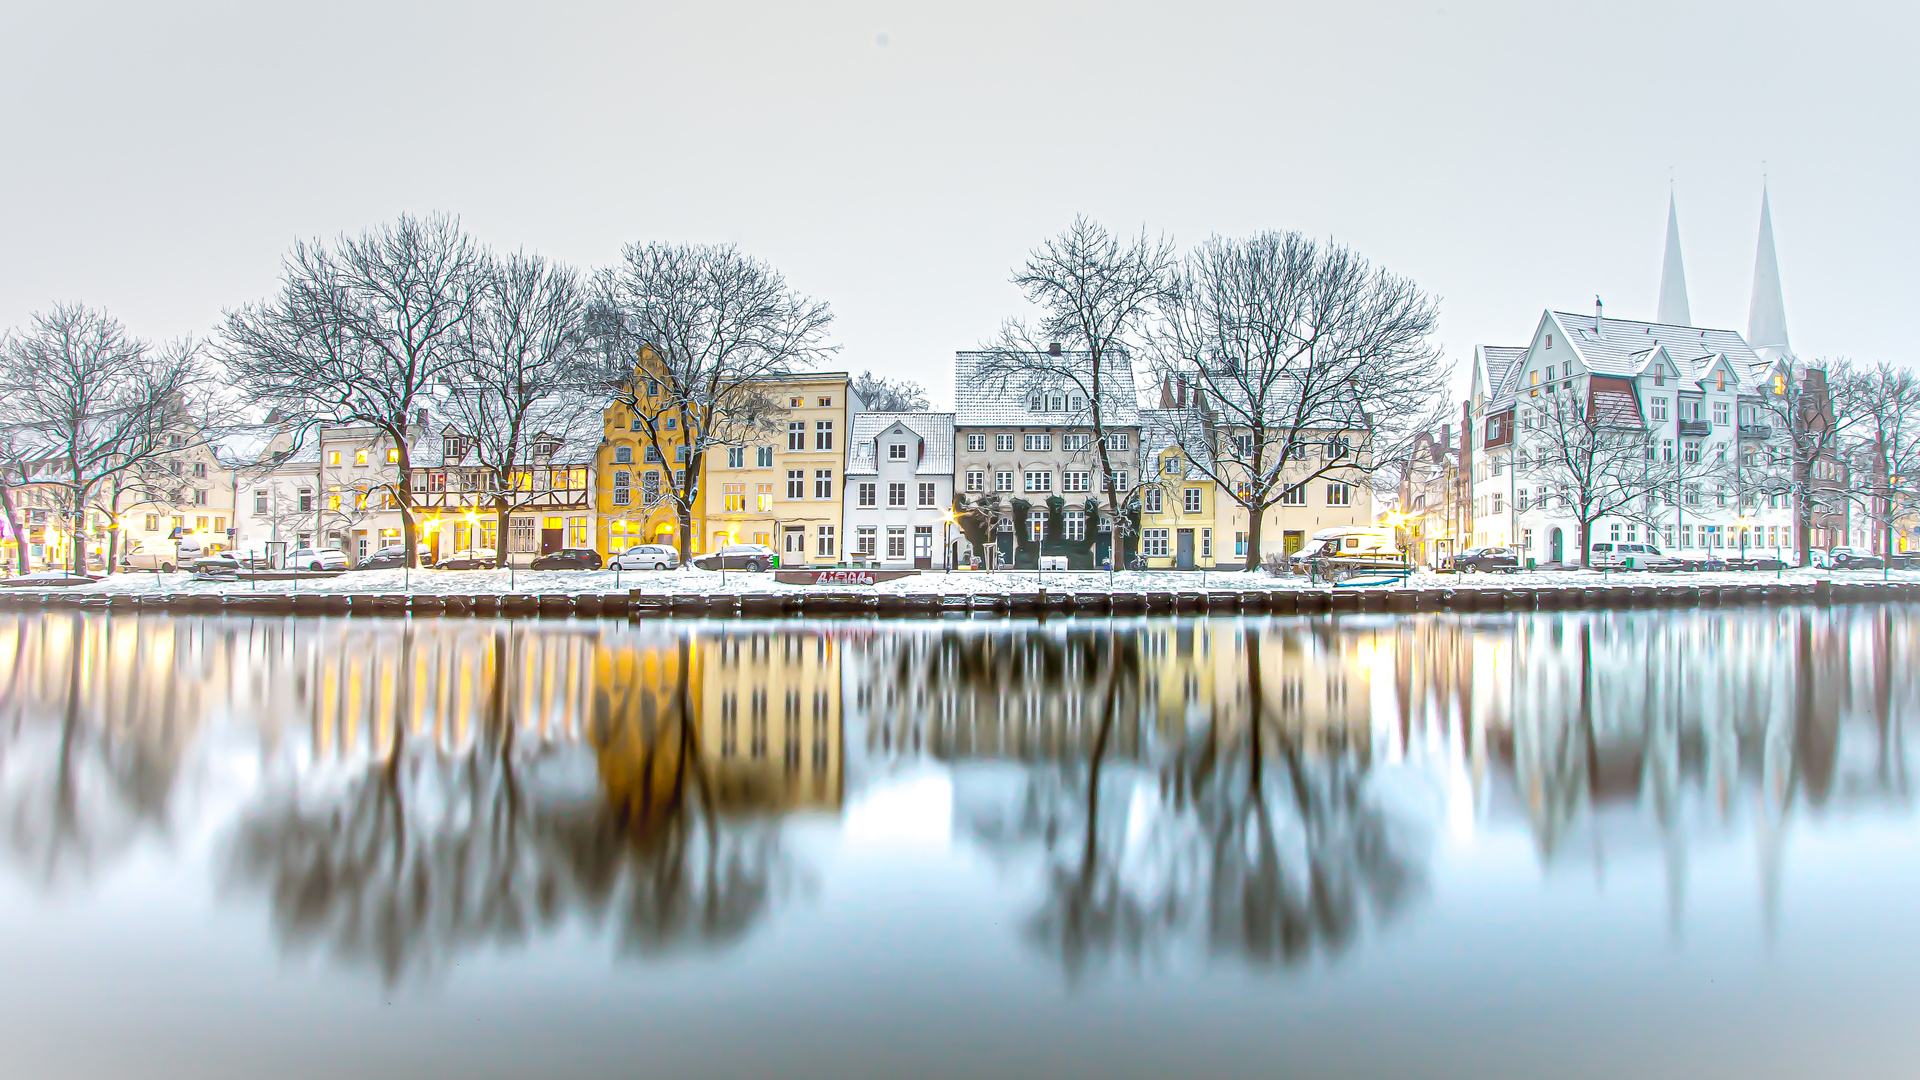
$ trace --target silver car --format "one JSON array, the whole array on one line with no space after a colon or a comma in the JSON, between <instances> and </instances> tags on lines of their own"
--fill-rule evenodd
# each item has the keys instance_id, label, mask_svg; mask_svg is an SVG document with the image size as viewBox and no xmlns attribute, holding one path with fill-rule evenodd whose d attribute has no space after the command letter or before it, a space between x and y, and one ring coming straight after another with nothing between
<instances>
[{"instance_id":1,"label":"silver car","mask_svg":"<svg viewBox=\"0 0 1920 1080\"><path fill-rule=\"evenodd\" d=\"M629 547L608 559L605 568L615 570L636 570L645 569L662 570L675 569L680 565L677 550L668 545L650 544L641 544Z\"/></svg>"}]
</instances>

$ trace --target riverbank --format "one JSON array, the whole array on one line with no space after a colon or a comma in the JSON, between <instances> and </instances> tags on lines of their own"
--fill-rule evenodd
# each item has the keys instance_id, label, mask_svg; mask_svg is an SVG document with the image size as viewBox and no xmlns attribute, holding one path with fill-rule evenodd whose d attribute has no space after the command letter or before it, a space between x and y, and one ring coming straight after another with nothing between
<instances>
[{"instance_id":1,"label":"riverbank","mask_svg":"<svg viewBox=\"0 0 1920 1080\"><path fill-rule=\"evenodd\" d=\"M324 615L495 615L555 617L925 615L978 612L1009 614L1280 613L1560 610L1770 604L1812 604L1920 600L1920 571L1799 572L1662 575L1643 573L1533 572L1510 575L1415 575L1403 584L1361 587L1314 585L1302 579L1240 573L932 573L871 585L800 585L777 582L770 573L687 571L652 572L392 571L350 572L322 580L206 582L184 575L119 574L93 584L52 589L0 589L0 608L110 608L115 610Z\"/></svg>"}]
</instances>

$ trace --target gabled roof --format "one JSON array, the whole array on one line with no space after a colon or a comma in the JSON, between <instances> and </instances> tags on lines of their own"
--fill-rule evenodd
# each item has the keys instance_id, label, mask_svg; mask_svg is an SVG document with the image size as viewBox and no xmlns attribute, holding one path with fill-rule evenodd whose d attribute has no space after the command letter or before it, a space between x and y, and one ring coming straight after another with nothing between
<instances>
[{"instance_id":1,"label":"gabled roof","mask_svg":"<svg viewBox=\"0 0 1920 1080\"><path fill-rule=\"evenodd\" d=\"M1204 416L1198 408L1140 409L1141 439L1144 473L1142 481L1166 477L1160 462L1161 455L1171 448L1183 449L1185 461L1181 478L1188 480L1206 480L1207 474L1195 461L1210 462L1211 449L1205 436Z\"/></svg>"},{"instance_id":2,"label":"gabled roof","mask_svg":"<svg viewBox=\"0 0 1920 1080\"><path fill-rule=\"evenodd\" d=\"M1645 426L1637 396L1630 381L1614 378L1597 378L1589 382L1590 402L1590 415L1599 425L1618 428L1637 428Z\"/></svg>"},{"instance_id":3,"label":"gabled roof","mask_svg":"<svg viewBox=\"0 0 1920 1080\"><path fill-rule=\"evenodd\" d=\"M922 451L914 471L920 475L951 475L954 469L954 414L942 412L867 412L858 414L853 419L847 474L875 474L877 470L876 457L878 439L897 425L922 439Z\"/></svg>"},{"instance_id":4,"label":"gabled roof","mask_svg":"<svg viewBox=\"0 0 1920 1080\"><path fill-rule=\"evenodd\" d=\"M1596 330L1595 316L1550 311L1545 317L1557 323L1567 344L1575 350L1585 368L1596 374L1631 377L1643 373L1656 348L1663 348L1679 369L1682 378L1700 378L1715 355L1725 356L1743 383L1756 380L1767 364L1738 332L1604 317Z\"/></svg>"},{"instance_id":5,"label":"gabled roof","mask_svg":"<svg viewBox=\"0 0 1920 1080\"><path fill-rule=\"evenodd\" d=\"M1508 382L1518 369L1518 365L1528 352L1528 346L1507 346L1481 345L1476 347L1476 361L1480 366L1486 381L1484 389L1486 397L1491 400L1512 392Z\"/></svg>"},{"instance_id":6,"label":"gabled roof","mask_svg":"<svg viewBox=\"0 0 1920 1080\"><path fill-rule=\"evenodd\" d=\"M529 448L538 435L557 438L559 446L547 461L556 465L589 465L594 461L604 434L602 412L605 403L600 397L573 392L552 395L537 404L523 421L524 441ZM424 432L411 438L408 457L415 468L482 468L476 445L471 439L466 440L463 455L452 461L445 456L445 438L449 435L471 436L457 409L450 402L433 411Z\"/></svg>"},{"instance_id":7,"label":"gabled roof","mask_svg":"<svg viewBox=\"0 0 1920 1080\"><path fill-rule=\"evenodd\" d=\"M1070 394L1077 392L1075 384L1059 378L1050 379L1044 369L1003 377L982 374L988 358L995 354L979 351L956 352L955 371L955 423L962 427L1044 426L1053 427L1084 427L1090 425L1089 411L1030 411L1029 394L1036 391ZM1139 425L1138 393L1130 358L1125 353L1110 353L1103 374L1102 413L1107 426L1119 429ZM1072 364L1081 372L1090 371L1089 353L1069 351L1060 357L1035 352L1034 357L1056 367Z\"/></svg>"}]
</instances>

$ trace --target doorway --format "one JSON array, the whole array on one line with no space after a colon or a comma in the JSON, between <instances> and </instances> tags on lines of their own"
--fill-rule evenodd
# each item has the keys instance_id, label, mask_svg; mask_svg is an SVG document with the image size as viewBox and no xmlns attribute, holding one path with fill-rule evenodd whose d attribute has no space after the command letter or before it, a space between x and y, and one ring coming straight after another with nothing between
<instances>
[{"instance_id":1,"label":"doorway","mask_svg":"<svg viewBox=\"0 0 1920 1080\"><path fill-rule=\"evenodd\" d=\"M805 562L805 526L786 526L783 531L784 535L782 565L793 565Z\"/></svg>"},{"instance_id":2,"label":"doorway","mask_svg":"<svg viewBox=\"0 0 1920 1080\"><path fill-rule=\"evenodd\" d=\"M547 554L560 550L564 545L564 519L560 517L545 517L542 521L540 544L540 554Z\"/></svg>"},{"instance_id":3,"label":"doorway","mask_svg":"<svg viewBox=\"0 0 1920 1080\"><path fill-rule=\"evenodd\" d=\"M1563 532L1561 528L1555 527L1550 531L1549 540L1549 562L1557 564L1563 562Z\"/></svg>"},{"instance_id":4,"label":"doorway","mask_svg":"<svg viewBox=\"0 0 1920 1080\"><path fill-rule=\"evenodd\" d=\"M1305 530L1283 530L1283 554L1289 557L1301 550L1304 546L1305 540Z\"/></svg>"},{"instance_id":5,"label":"doorway","mask_svg":"<svg viewBox=\"0 0 1920 1080\"><path fill-rule=\"evenodd\" d=\"M1195 568L1194 557L1194 531L1190 529L1178 529L1176 540L1176 560L1175 565L1177 569L1191 570Z\"/></svg>"}]
</instances>

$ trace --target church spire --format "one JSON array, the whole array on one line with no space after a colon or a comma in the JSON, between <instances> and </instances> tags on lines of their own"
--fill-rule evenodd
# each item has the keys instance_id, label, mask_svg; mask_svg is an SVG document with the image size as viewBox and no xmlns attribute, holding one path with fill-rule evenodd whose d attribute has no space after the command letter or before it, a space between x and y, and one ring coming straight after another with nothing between
<instances>
[{"instance_id":1,"label":"church spire","mask_svg":"<svg viewBox=\"0 0 1920 1080\"><path fill-rule=\"evenodd\" d=\"M1748 344L1769 361L1791 355L1786 324L1783 293L1777 260L1768 193L1763 184L1763 198L1748 328Z\"/></svg>"},{"instance_id":2,"label":"church spire","mask_svg":"<svg viewBox=\"0 0 1920 1080\"><path fill-rule=\"evenodd\" d=\"M1663 324L1690 326L1691 322L1677 220L1677 207L1674 197L1670 191L1669 215L1656 321Z\"/></svg>"}]
</instances>

